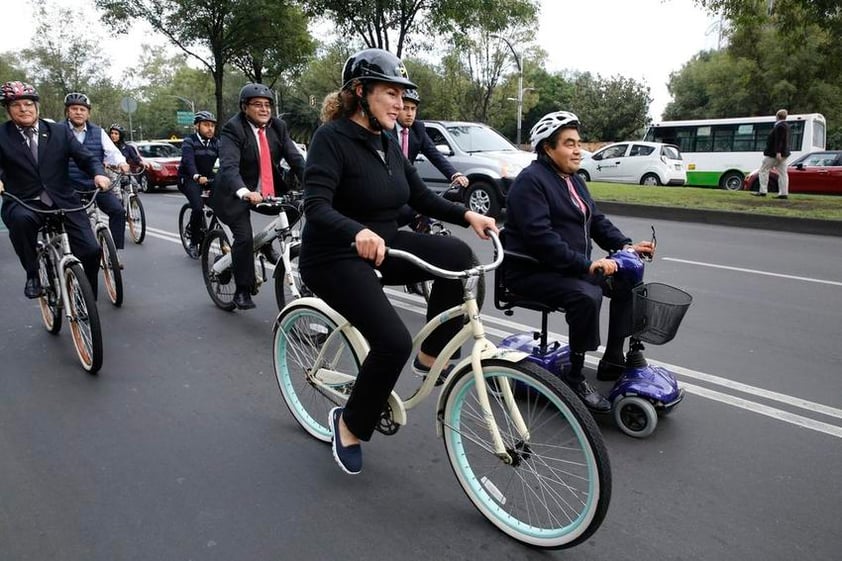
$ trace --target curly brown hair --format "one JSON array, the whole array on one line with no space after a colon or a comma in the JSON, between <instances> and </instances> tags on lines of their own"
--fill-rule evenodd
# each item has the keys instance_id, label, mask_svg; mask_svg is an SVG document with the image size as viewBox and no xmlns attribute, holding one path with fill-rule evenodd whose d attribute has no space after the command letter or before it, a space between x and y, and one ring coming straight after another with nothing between
<instances>
[{"instance_id":1,"label":"curly brown hair","mask_svg":"<svg viewBox=\"0 0 842 561\"><path fill-rule=\"evenodd\" d=\"M354 93L354 88L356 84L352 83L349 87L329 93L324 99L321 107L320 118L323 123L331 121L354 114L359 108L359 100Z\"/></svg>"}]
</instances>

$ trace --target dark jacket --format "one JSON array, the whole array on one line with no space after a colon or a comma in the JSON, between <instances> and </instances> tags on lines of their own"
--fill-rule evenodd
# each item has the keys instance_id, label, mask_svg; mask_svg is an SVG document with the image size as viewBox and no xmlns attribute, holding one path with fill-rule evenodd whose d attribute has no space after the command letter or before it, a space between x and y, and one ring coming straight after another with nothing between
<instances>
[{"instance_id":1,"label":"dark jacket","mask_svg":"<svg viewBox=\"0 0 842 561\"><path fill-rule=\"evenodd\" d=\"M215 136L208 140L207 147L197 133L186 137L182 143L182 149L181 158L178 170L179 174L182 178L192 179L195 174L211 179L215 177L214 166L218 157L218 140Z\"/></svg>"},{"instance_id":2,"label":"dark jacket","mask_svg":"<svg viewBox=\"0 0 842 561\"><path fill-rule=\"evenodd\" d=\"M766 146L763 152L765 156L774 157L779 153L785 158L790 155L789 144L789 126L785 121L781 120L776 122L772 130L769 134L767 138Z\"/></svg>"},{"instance_id":3,"label":"dark jacket","mask_svg":"<svg viewBox=\"0 0 842 561\"><path fill-rule=\"evenodd\" d=\"M423 122L419 120L415 120L409 129L408 140L408 160L413 163L420 153L427 157L431 164L437 169L450 181L457 171L450 163L444 155L435 146L427 133ZM390 131L390 135L401 147L400 138L397 127L392 131Z\"/></svg>"},{"instance_id":4,"label":"dark jacket","mask_svg":"<svg viewBox=\"0 0 842 561\"><path fill-rule=\"evenodd\" d=\"M584 182L576 173L570 177L579 196L588 208L584 215L571 197L566 183L544 158L539 158L523 170L513 182L507 198L506 249L530 255L540 261L540 268L557 271L570 276L586 274L591 263L592 241L607 251L620 249L631 241L599 211ZM509 269L528 268L517 261L513 261Z\"/></svg>"},{"instance_id":5,"label":"dark jacket","mask_svg":"<svg viewBox=\"0 0 842 561\"><path fill-rule=\"evenodd\" d=\"M105 158L104 148L102 142L102 134L103 130L95 124L88 122L86 125L86 131L83 145L96 157L99 162L103 162ZM95 187L92 177L84 173L71 158L68 164L69 178L75 189L85 191L92 191ZM66 127L73 133L73 125L69 120L65 120Z\"/></svg>"},{"instance_id":6,"label":"dark jacket","mask_svg":"<svg viewBox=\"0 0 842 561\"><path fill-rule=\"evenodd\" d=\"M14 123L10 120L0 125L0 178L8 192L22 199L36 199L45 189L58 208L74 208L80 205L79 197L74 192L68 177L68 161L72 158L82 171L91 177L104 174L103 164L74 137L70 129L59 123L52 123L42 120L38 121L38 163L36 164L25 140Z\"/></svg>"},{"instance_id":7,"label":"dark jacket","mask_svg":"<svg viewBox=\"0 0 842 561\"><path fill-rule=\"evenodd\" d=\"M398 229L397 218L401 207L407 203L426 215L452 223L466 226L464 206L449 202L430 191L420 179L414 167L402 154L398 145L386 136L373 134L346 117L322 125L316 132L310 145L304 177L305 211L307 219L304 228L300 260L301 266L343 257L354 258L358 254L350 247L357 233L367 227L385 239L387 244Z\"/></svg>"},{"instance_id":8,"label":"dark jacket","mask_svg":"<svg viewBox=\"0 0 842 561\"><path fill-rule=\"evenodd\" d=\"M248 211L250 205L237 197L236 192L243 187L256 191L260 175L259 151L256 137L249 122L242 112L233 117L223 126L219 141L219 150L220 168L214 184L210 203L224 223L238 215ZM299 178L303 179L304 159L290 138L285 123L277 118L272 118L267 127L266 135L272 159L274 190L276 194L284 194L287 189L284 183L280 161L283 157Z\"/></svg>"}]
</instances>

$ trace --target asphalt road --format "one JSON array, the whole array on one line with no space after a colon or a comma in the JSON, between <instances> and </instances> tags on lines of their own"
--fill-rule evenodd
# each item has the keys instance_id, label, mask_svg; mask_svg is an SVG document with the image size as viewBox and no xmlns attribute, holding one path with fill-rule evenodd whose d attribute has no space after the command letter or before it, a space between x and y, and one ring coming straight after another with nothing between
<instances>
[{"instance_id":1,"label":"asphalt road","mask_svg":"<svg viewBox=\"0 0 842 561\"><path fill-rule=\"evenodd\" d=\"M393 437L376 436L367 448L364 474L350 479L333 464L328 447L311 439L298 427L280 399L271 364L271 328L277 312L270 289L258 294L255 311L226 313L214 307L204 290L198 263L187 258L174 236L181 198L174 193L143 195L151 225L146 243L124 250L126 294L121 310L99 301L105 332L105 363L99 376L89 376L78 367L66 326L57 337L43 331L36 304L22 298L23 275L5 232L0 233L0 480L0 560L296 560L563 559L756 560L837 559L842 542L842 351L839 340L842 312L842 241L836 238L655 220L659 256L647 269L647 279L686 288L696 298L675 341L646 351L649 358L674 366L689 396L645 441L627 438L607 419L599 419L612 459L615 492L602 528L584 545L561 552L532 551L499 533L469 504L454 478L435 433L431 402L411 412L409 424ZM492 336L533 329L535 315L521 312L505 319L487 299L484 309ZM391 292L411 329L421 326L419 299ZM634 238L648 238L650 220L615 217L615 222ZM562 318L553 316L551 330L559 337L567 332ZM484 258L490 248L458 230Z\"/></svg>"}]
</instances>

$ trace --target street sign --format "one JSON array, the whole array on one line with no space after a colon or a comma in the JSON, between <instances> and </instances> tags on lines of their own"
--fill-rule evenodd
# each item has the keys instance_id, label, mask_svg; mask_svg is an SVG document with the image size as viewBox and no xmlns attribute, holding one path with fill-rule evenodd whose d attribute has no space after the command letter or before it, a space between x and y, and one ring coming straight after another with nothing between
<instances>
[{"instance_id":1,"label":"street sign","mask_svg":"<svg viewBox=\"0 0 842 561\"><path fill-rule=\"evenodd\" d=\"M131 114L135 112L138 106L136 101L129 97L122 97L120 104L121 110L125 113Z\"/></svg>"},{"instance_id":2,"label":"street sign","mask_svg":"<svg viewBox=\"0 0 842 561\"><path fill-rule=\"evenodd\" d=\"M194 116L192 112L186 111L176 111L177 123L179 125L192 125Z\"/></svg>"}]
</instances>

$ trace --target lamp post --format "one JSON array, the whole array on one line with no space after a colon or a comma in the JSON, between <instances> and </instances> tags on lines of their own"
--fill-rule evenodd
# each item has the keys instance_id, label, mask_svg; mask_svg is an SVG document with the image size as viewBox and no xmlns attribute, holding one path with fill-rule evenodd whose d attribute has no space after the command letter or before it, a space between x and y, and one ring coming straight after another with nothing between
<instances>
[{"instance_id":1,"label":"lamp post","mask_svg":"<svg viewBox=\"0 0 842 561\"><path fill-rule=\"evenodd\" d=\"M169 97L173 97L178 99L187 104L191 107L191 111L195 114L195 106L193 101L187 98L176 95L170 94L165 94Z\"/></svg>"},{"instance_id":2,"label":"lamp post","mask_svg":"<svg viewBox=\"0 0 842 561\"><path fill-rule=\"evenodd\" d=\"M521 131L522 117L523 95L524 91L523 86L523 70L521 58L518 54L509 40L504 37L493 34L489 36L492 37L497 38L505 42L513 54L518 70L518 95L516 100L517 102L517 127L516 142L519 147L521 143Z\"/></svg>"}]
</instances>

